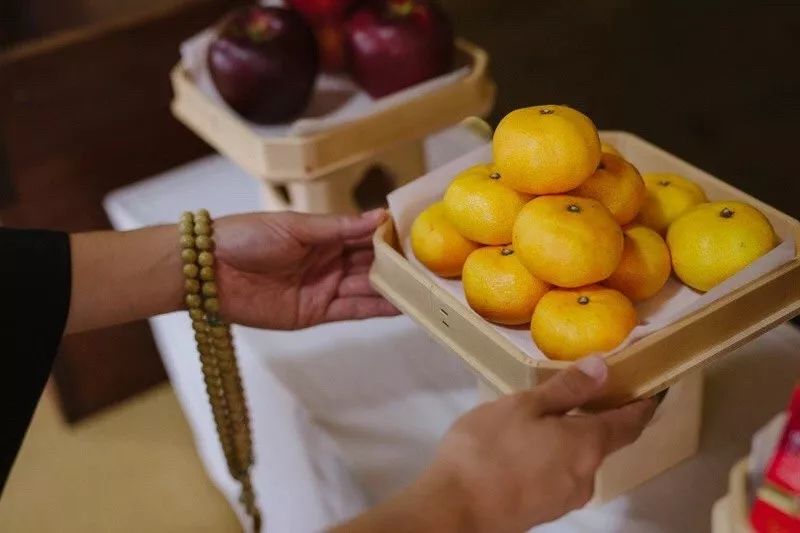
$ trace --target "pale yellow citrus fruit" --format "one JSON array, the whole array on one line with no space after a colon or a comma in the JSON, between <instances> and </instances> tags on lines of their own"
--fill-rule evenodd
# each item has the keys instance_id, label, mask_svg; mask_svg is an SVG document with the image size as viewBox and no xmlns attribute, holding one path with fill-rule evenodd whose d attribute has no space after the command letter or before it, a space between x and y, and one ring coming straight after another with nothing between
<instances>
[{"instance_id":1,"label":"pale yellow citrus fruit","mask_svg":"<svg viewBox=\"0 0 800 533\"><path fill-rule=\"evenodd\" d=\"M675 273L685 284L700 291L707 291L743 269L775 247L777 240L773 227L767 218L755 208L745 203L734 201L701 204L693 208L673 222L668 231L667 240Z\"/></svg>"},{"instance_id":2,"label":"pale yellow citrus fruit","mask_svg":"<svg viewBox=\"0 0 800 533\"><path fill-rule=\"evenodd\" d=\"M624 229L625 241L622 258L615 272L605 281L603 285L616 289L633 301L641 301L652 297L661 290L669 278L671 271L671 263L669 250L663 238L656 231L641 225L632 225Z\"/></svg>"},{"instance_id":3,"label":"pale yellow citrus fruit","mask_svg":"<svg viewBox=\"0 0 800 533\"><path fill-rule=\"evenodd\" d=\"M607 207L619 224L624 225L630 222L636 217L645 201L646 192L645 185L639 173L635 167L621 157L610 153L603 153L599 166L592 176L571 192L572 195L596 199Z\"/></svg>"},{"instance_id":4,"label":"pale yellow citrus fruit","mask_svg":"<svg viewBox=\"0 0 800 533\"><path fill-rule=\"evenodd\" d=\"M646 187L646 196L644 204L640 210L638 218L639 222L664 235L670 224L681 215L696 205L708 201L702 188L690 180L680 175L669 173L646 173L642 176Z\"/></svg>"},{"instance_id":5,"label":"pale yellow citrus fruit","mask_svg":"<svg viewBox=\"0 0 800 533\"><path fill-rule=\"evenodd\" d=\"M604 153L608 153L622 157L622 155L614 146L610 144L605 142L601 142L601 152Z\"/></svg>"},{"instance_id":6,"label":"pale yellow citrus fruit","mask_svg":"<svg viewBox=\"0 0 800 533\"><path fill-rule=\"evenodd\" d=\"M508 185L521 192L538 195L564 193L577 187L593 173L600 160L600 143L596 128L590 119L581 113L567 106L553 105L544 105L515 110L504 117L496 129L493 139L493 149L495 165Z\"/></svg>"},{"instance_id":7,"label":"pale yellow citrus fruit","mask_svg":"<svg viewBox=\"0 0 800 533\"><path fill-rule=\"evenodd\" d=\"M596 285L573 289L554 289L545 294L536 306L531 323L531 333L536 346L550 359L572 361L591 354L613 350L623 342L638 323L636 312L631 301L618 291Z\"/></svg>"},{"instance_id":8,"label":"pale yellow citrus fruit","mask_svg":"<svg viewBox=\"0 0 800 533\"><path fill-rule=\"evenodd\" d=\"M603 205L592 199L563 195L537 197L523 207L514 226L512 242L514 249L520 260L534 276L548 283L561 287L574 288L598 282L608 278L617 267L622 255L624 241L622 229Z\"/></svg>"},{"instance_id":9,"label":"pale yellow citrus fruit","mask_svg":"<svg viewBox=\"0 0 800 533\"><path fill-rule=\"evenodd\" d=\"M460 277L464 262L470 253L477 249L479 245L463 237L449 221L445 215L445 210L442 201L433 204L419 214L412 224L411 231L411 247L417 259L431 271L442 277Z\"/></svg>"},{"instance_id":10,"label":"pale yellow citrus fruit","mask_svg":"<svg viewBox=\"0 0 800 533\"><path fill-rule=\"evenodd\" d=\"M533 276L520 262L510 246L483 247L472 252L467 259L463 267L462 280L465 296L470 307L487 320L504 325L516 325L529 323L537 302L549 289L549 285Z\"/></svg>"},{"instance_id":11,"label":"pale yellow citrus fruit","mask_svg":"<svg viewBox=\"0 0 800 533\"><path fill-rule=\"evenodd\" d=\"M516 191L506 186L502 176L492 165L484 164L469 168L456 176L445 192L443 201L448 219L463 236L473 241L488 245L510 244L513 225L517 215L531 196Z\"/></svg>"}]
</instances>

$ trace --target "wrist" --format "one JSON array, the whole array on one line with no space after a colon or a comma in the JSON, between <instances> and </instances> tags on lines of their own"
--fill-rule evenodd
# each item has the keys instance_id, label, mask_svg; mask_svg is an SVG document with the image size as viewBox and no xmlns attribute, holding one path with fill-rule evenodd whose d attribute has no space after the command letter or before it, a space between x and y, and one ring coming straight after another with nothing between
<instances>
[{"instance_id":1,"label":"wrist","mask_svg":"<svg viewBox=\"0 0 800 533\"><path fill-rule=\"evenodd\" d=\"M403 493L399 497L403 499L407 517L413 517L414 531L447 532L468 532L479 531L478 521L475 516L468 492L459 478L450 470L439 465L435 465L422 475L420 479Z\"/></svg>"},{"instance_id":2,"label":"wrist","mask_svg":"<svg viewBox=\"0 0 800 533\"><path fill-rule=\"evenodd\" d=\"M181 255L181 248L178 233L173 225L166 225L158 228L165 252L159 269L164 275L163 283L165 312L172 312L186 309L183 270L184 264Z\"/></svg>"},{"instance_id":3,"label":"wrist","mask_svg":"<svg viewBox=\"0 0 800 533\"><path fill-rule=\"evenodd\" d=\"M72 294L66 332L72 333L119 324L181 309L183 305L180 250L178 242L179 236L174 226L161 226L126 232L99 232L75 234L70 236L72 263Z\"/></svg>"},{"instance_id":4,"label":"wrist","mask_svg":"<svg viewBox=\"0 0 800 533\"><path fill-rule=\"evenodd\" d=\"M472 532L476 530L466 494L455 477L451 476L443 469L434 466L412 485L397 495L350 521L332 529L332 533L371 533L377 531L428 533Z\"/></svg>"}]
</instances>

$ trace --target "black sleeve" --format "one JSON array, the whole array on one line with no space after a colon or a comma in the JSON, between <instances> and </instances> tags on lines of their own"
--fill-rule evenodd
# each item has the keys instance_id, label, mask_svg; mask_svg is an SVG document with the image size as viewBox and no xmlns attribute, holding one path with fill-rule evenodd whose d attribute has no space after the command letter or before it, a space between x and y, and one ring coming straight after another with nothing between
<instances>
[{"instance_id":1,"label":"black sleeve","mask_svg":"<svg viewBox=\"0 0 800 533\"><path fill-rule=\"evenodd\" d=\"M0 385L0 419L2 423L0 434L0 495L4 487L10 470L46 382L63 333L69 308L71 285L71 259L68 235L64 233L0 228L0 314L2 378Z\"/></svg>"}]
</instances>

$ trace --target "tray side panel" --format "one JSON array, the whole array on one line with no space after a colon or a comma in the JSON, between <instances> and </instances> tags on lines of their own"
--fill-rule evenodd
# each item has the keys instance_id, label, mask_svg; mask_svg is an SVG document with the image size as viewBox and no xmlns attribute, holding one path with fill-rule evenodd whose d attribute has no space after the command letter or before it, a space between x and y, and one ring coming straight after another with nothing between
<instances>
[{"instance_id":1,"label":"tray side panel","mask_svg":"<svg viewBox=\"0 0 800 533\"><path fill-rule=\"evenodd\" d=\"M251 174L267 181L285 182L316 179L370 157L379 152L419 139L474 115L484 116L490 112L494 104L496 88L488 73L488 57L485 51L460 39L457 44L460 52L472 66L472 70L467 76L441 88L418 96L401 105L391 105L361 119L334 127L330 130L309 136L265 138L257 134L249 124L225 106L219 105L200 90L180 63L173 69L172 82L175 96L172 106L174 115L195 133L220 152L232 159Z\"/></svg>"},{"instance_id":2,"label":"tray side panel","mask_svg":"<svg viewBox=\"0 0 800 533\"><path fill-rule=\"evenodd\" d=\"M636 442L609 455L598 470L595 480L595 493L592 503L602 503L607 502L649 480L695 454L698 450L702 418L703 377L701 372L693 372L686 376L670 390L663 402L657 409L653 419Z\"/></svg>"},{"instance_id":3,"label":"tray side panel","mask_svg":"<svg viewBox=\"0 0 800 533\"><path fill-rule=\"evenodd\" d=\"M438 131L473 115L484 116L490 112L494 102L494 85L484 78L472 82L445 88L420 98L418 102L401 109L394 108L368 117L355 123L316 138L309 155L305 171L312 175L326 172L332 167L350 164L366 157L378 150L383 150L396 144L423 137L434 131Z\"/></svg>"},{"instance_id":4,"label":"tray side panel","mask_svg":"<svg viewBox=\"0 0 800 533\"><path fill-rule=\"evenodd\" d=\"M481 328L457 312L449 297L418 273L395 248L396 244L394 232L391 222L386 222L375 235L375 259L370 274L370 281L377 290L404 313L416 321L437 340L452 350L497 390L502 393L509 393L515 390L523 390L530 387L526 365L519 360L505 356L506 350Z\"/></svg>"},{"instance_id":5,"label":"tray side panel","mask_svg":"<svg viewBox=\"0 0 800 533\"><path fill-rule=\"evenodd\" d=\"M652 395L674 383L689 371L707 366L720 356L730 352L756 337L800 314L800 261L795 261L766 277L740 290L736 298L720 301L696 314L691 316L632 345L619 362L610 366L610 385L603 403L616 405L636 398Z\"/></svg>"},{"instance_id":6,"label":"tray side panel","mask_svg":"<svg viewBox=\"0 0 800 533\"><path fill-rule=\"evenodd\" d=\"M800 313L800 257L746 284L682 319L648 335L608 358L610 379L605 395L590 407L598 408L618 406L636 398L650 396L672 385L689 372L702 367ZM424 308L398 305L409 312L432 333L451 347L499 393L525 389L549 378L570 363L530 357L433 280L420 271L390 247L392 264L402 275L431 287ZM684 174L702 184L713 182L722 194L746 201L787 223L800 243L800 223L786 215L629 133L621 132L604 132L603 137L617 141L619 148L650 167L661 167ZM397 276L387 275L381 279L381 272L376 270L375 281L381 291L393 298L403 299L403 294L391 295L393 287L398 287ZM446 313L448 318L442 319L437 313ZM490 339L488 346L482 336Z\"/></svg>"}]
</instances>

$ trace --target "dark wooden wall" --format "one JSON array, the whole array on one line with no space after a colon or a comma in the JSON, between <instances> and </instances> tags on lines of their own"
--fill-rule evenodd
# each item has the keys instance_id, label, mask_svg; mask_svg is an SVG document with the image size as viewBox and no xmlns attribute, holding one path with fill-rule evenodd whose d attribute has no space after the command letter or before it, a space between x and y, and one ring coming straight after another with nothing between
<instances>
[{"instance_id":1,"label":"dark wooden wall","mask_svg":"<svg viewBox=\"0 0 800 533\"><path fill-rule=\"evenodd\" d=\"M800 112L800 2L712 1L579 0L567 2L552 0L442 0L454 17L458 31L488 49L500 91L494 119L517 107L543 103L567 103L586 111L601 128L630 130L793 215L800 218L800 180L797 173L798 135Z\"/></svg>"},{"instance_id":2,"label":"dark wooden wall","mask_svg":"<svg viewBox=\"0 0 800 533\"><path fill-rule=\"evenodd\" d=\"M52 228L68 231L86 231L110 227L100 204L106 193L120 186L167 169L207 153L210 149L172 118L168 109L171 96L168 73L178 58L178 45L182 40L216 20L233 2L207 0L104 27L90 28L81 33L14 49L0 57L0 145L6 164L0 172L10 178L10 187L0 188L0 218L7 226ZM145 322L65 338L54 374L65 414L72 421L164 379L164 372Z\"/></svg>"}]
</instances>

